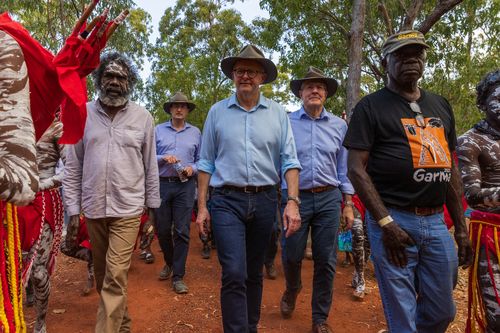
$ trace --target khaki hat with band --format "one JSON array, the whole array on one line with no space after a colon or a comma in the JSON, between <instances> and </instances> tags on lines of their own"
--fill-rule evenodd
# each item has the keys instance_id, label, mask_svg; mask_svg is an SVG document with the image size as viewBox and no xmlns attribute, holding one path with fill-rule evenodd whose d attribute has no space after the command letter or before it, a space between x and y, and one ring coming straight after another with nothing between
<instances>
[{"instance_id":1,"label":"khaki hat with band","mask_svg":"<svg viewBox=\"0 0 500 333\"><path fill-rule=\"evenodd\" d=\"M164 103L163 108L165 112L170 114L170 109L173 104L181 104L183 103L188 105L189 112L190 112L195 109L196 105L188 99L186 95L181 92L177 92L168 102Z\"/></svg>"},{"instance_id":2,"label":"khaki hat with band","mask_svg":"<svg viewBox=\"0 0 500 333\"><path fill-rule=\"evenodd\" d=\"M389 54L405 46L410 45L420 45L425 48L429 48L429 45L425 43L425 39L423 34L419 31L415 30L405 30L407 31L402 31L392 35L387 38L382 47L382 53L383 59Z\"/></svg>"},{"instance_id":3,"label":"khaki hat with band","mask_svg":"<svg viewBox=\"0 0 500 333\"><path fill-rule=\"evenodd\" d=\"M232 73L234 65L238 60L252 60L256 61L262 65L266 74L266 80L262 83L269 83L275 80L277 76L277 69L275 65L271 60L266 58L261 50L253 45L249 44L242 48L240 52L237 56L224 58L220 64L222 70L225 75L232 80L233 78Z\"/></svg>"},{"instance_id":4,"label":"khaki hat with band","mask_svg":"<svg viewBox=\"0 0 500 333\"><path fill-rule=\"evenodd\" d=\"M290 83L290 87L293 93L296 97L300 98L299 92L301 88L303 82L308 81L321 81L325 83L327 87L327 98L333 96L337 90L338 84L336 80L332 78L326 77L322 71L312 66L310 66L304 78L300 79L292 80Z\"/></svg>"}]
</instances>

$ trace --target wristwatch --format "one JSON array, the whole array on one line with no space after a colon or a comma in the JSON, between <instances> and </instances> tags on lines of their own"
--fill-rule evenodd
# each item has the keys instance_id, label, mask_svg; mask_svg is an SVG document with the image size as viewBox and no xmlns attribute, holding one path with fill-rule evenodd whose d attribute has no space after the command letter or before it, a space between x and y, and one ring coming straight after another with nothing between
<instances>
[{"instance_id":1,"label":"wristwatch","mask_svg":"<svg viewBox=\"0 0 500 333\"><path fill-rule=\"evenodd\" d=\"M293 201L298 205L302 204L301 203L301 201L298 196L289 196L287 197L287 201L293 200L291 201Z\"/></svg>"}]
</instances>

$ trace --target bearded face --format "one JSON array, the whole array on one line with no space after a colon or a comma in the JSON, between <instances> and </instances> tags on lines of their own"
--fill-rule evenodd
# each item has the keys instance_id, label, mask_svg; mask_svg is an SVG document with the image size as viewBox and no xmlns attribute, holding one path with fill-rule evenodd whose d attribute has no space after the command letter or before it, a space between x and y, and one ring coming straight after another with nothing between
<instances>
[{"instance_id":1,"label":"bearded face","mask_svg":"<svg viewBox=\"0 0 500 333\"><path fill-rule=\"evenodd\" d=\"M129 73L127 68L116 62L110 62L105 69L100 82L100 86L98 90L99 94L99 100L105 105L113 107L118 107L126 104L130 96Z\"/></svg>"}]
</instances>

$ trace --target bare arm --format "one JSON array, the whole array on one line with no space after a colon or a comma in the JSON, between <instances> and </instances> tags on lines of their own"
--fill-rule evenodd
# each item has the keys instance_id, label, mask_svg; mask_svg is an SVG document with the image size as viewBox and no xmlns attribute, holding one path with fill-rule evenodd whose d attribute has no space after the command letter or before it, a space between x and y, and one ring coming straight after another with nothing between
<instances>
[{"instance_id":1,"label":"bare arm","mask_svg":"<svg viewBox=\"0 0 500 333\"><path fill-rule=\"evenodd\" d=\"M207 208L207 196L208 190L211 174L203 171L198 171L198 213L196 223L201 234L206 236L210 229L210 222L211 218Z\"/></svg>"},{"instance_id":2,"label":"bare arm","mask_svg":"<svg viewBox=\"0 0 500 333\"><path fill-rule=\"evenodd\" d=\"M288 200L283 215L283 225L286 232L285 236L288 237L298 230L301 225L301 219L298 204L292 200ZM285 174L285 178L287 183L288 189L288 196L297 197L299 192L298 186L299 180L299 169L289 169Z\"/></svg>"},{"instance_id":3,"label":"bare arm","mask_svg":"<svg viewBox=\"0 0 500 333\"><path fill-rule=\"evenodd\" d=\"M452 158L451 178L446 195L446 205L455 228L454 234L455 240L458 246L458 253L459 265L462 266L467 267L471 265L473 260L471 244L468 237L468 233L463 211L462 202L462 184L460 180L460 175L457 166Z\"/></svg>"},{"instance_id":4,"label":"bare arm","mask_svg":"<svg viewBox=\"0 0 500 333\"><path fill-rule=\"evenodd\" d=\"M348 176L360 199L377 221L389 215L388 211L380 197L370 177L366 171L366 168L370 152L361 150L351 149L350 148L348 158Z\"/></svg>"},{"instance_id":5,"label":"bare arm","mask_svg":"<svg viewBox=\"0 0 500 333\"><path fill-rule=\"evenodd\" d=\"M372 214L377 221L378 221L390 215L375 187L369 175L366 171L369 155L369 151L351 149L349 152L348 163L349 177L357 193L369 212ZM388 259L392 264L401 267L405 267L408 261L406 251L406 246L411 246L415 244L409 235L394 221L385 225L382 227L384 248L385 247Z\"/></svg>"},{"instance_id":6,"label":"bare arm","mask_svg":"<svg viewBox=\"0 0 500 333\"><path fill-rule=\"evenodd\" d=\"M497 162L491 159L492 156L498 156L498 151L496 145L480 136L476 136L469 132L459 138L457 149L457 154L461 173L461 177L464 187L465 197L469 206L475 209L485 210L500 208L500 187L498 183L499 178L488 179L488 185L491 187L484 187L482 170L479 161L479 156L482 150L486 152L483 157L483 164L488 165Z\"/></svg>"}]
</instances>

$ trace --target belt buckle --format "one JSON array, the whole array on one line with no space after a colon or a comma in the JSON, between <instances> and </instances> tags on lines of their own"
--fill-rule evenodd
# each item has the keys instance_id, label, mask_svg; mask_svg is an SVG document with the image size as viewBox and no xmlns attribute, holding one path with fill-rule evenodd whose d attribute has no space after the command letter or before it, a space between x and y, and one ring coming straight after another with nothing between
<instances>
[{"instance_id":1,"label":"belt buckle","mask_svg":"<svg viewBox=\"0 0 500 333\"><path fill-rule=\"evenodd\" d=\"M246 186L243 188L243 192L247 194L250 194L254 192L250 191L248 186Z\"/></svg>"}]
</instances>

